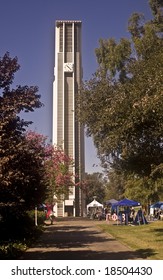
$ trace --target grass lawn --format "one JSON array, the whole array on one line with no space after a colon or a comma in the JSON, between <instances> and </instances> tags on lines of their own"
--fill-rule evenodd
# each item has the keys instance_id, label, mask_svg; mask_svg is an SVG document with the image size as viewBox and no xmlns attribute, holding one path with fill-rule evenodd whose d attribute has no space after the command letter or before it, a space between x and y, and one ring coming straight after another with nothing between
<instances>
[{"instance_id":1,"label":"grass lawn","mask_svg":"<svg viewBox=\"0 0 163 280\"><path fill-rule=\"evenodd\" d=\"M120 225L105 223L98 224L99 227L105 232L110 234L118 240L124 244L128 245L131 248L138 252L142 258L149 260L163 260L163 221L156 221L152 222L148 223L150 224L133 226L129 225L128 226L124 225Z\"/></svg>"}]
</instances>

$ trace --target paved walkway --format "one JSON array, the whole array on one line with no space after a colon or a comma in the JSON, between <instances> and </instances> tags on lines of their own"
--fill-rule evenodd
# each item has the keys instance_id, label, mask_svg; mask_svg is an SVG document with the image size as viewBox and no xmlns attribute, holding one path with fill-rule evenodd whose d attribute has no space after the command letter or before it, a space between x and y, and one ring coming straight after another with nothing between
<instances>
[{"instance_id":1,"label":"paved walkway","mask_svg":"<svg viewBox=\"0 0 163 280\"><path fill-rule=\"evenodd\" d=\"M98 260L118 260L138 259L137 253L133 251L128 247L122 244L116 240L108 234L102 232L98 227L99 221L94 221L82 218L76 218L72 219L66 218L68 219L62 219L58 221L53 225L47 225L45 230L38 242L31 248L26 251L20 259L33 260Z\"/></svg>"}]
</instances>

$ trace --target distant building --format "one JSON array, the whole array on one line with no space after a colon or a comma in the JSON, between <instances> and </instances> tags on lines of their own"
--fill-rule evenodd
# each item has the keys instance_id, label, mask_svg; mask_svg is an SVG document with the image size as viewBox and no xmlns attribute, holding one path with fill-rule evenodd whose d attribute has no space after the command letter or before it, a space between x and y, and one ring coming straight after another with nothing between
<instances>
[{"instance_id":1,"label":"distant building","mask_svg":"<svg viewBox=\"0 0 163 280\"><path fill-rule=\"evenodd\" d=\"M79 176L79 180L83 179L85 171L84 146L84 128L78 121L76 117L76 99L79 93L79 89L82 78L82 66L81 43L81 31L82 25L81 21L77 21L57 20L55 30L55 63L54 74L55 78L53 86L53 144L56 145L62 146L65 153L73 158L75 163L73 170L74 175L76 172ZM70 187L70 191L68 197L64 197L62 201L56 203L55 208L56 216L83 216L86 207L83 193L80 188L74 187Z\"/></svg>"}]
</instances>

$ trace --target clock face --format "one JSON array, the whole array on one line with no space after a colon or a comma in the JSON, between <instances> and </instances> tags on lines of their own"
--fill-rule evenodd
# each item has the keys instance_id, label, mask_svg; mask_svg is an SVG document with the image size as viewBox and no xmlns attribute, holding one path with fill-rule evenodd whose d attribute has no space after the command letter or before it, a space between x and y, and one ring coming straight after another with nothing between
<instances>
[{"instance_id":1,"label":"clock face","mask_svg":"<svg viewBox=\"0 0 163 280\"><path fill-rule=\"evenodd\" d=\"M73 72L73 67L74 69L73 63L65 63L64 66L64 71L67 72Z\"/></svg>"}]
</instances>

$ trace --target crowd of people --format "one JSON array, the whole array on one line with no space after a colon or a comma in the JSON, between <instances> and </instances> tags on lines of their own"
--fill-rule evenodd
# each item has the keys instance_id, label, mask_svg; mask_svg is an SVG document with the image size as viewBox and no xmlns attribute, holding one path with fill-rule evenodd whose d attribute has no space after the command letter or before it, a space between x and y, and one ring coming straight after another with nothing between
<instances>
[{"instance_id":1,"label":"crowd of people","mask_svg":"<svg viewBox=\"0 0 163 280\"><path fill-rule=\"evenodd\" d=\"M135 208L133 207L123 207L123 209L119 209L116 207L109 207L107 206L103 208L99 207L95 207L91 209L89 209L88 216L92 219L104 220L104 218L107 222L112 221L120 221L120 223L128 224L129 223L134 223L143 224L147 223L145 216L145 214L146 214L144 209L140 207L139 209L135 210Z\"/></svg>"}]
</instances>

